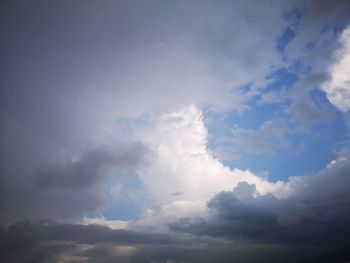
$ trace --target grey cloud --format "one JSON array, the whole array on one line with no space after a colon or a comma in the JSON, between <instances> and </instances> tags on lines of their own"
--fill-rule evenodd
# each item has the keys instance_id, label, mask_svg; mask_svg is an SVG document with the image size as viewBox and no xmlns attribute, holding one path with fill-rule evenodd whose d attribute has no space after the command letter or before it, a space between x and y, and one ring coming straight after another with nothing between
<instances>
[{"instance_id":1,"label":"grey cloud","mask_svg":"<svg viewBox=\"0 0 350 263\"><path fill-rule=\"evenodd\" d=\"M222 236L228 237L233 239L276 244L304 245L329 247L342 245L350 243L350 228L348 222L350 218L350 213L348 208L350 204L350 198L348 190L350 165L350 161L342 161L316 175L304 178L292 195L284 199L278 199L270 194L252 199L253 187L244 183L240 185L232 192L221 192L207 203L213 217L199 219L193 218L185 219L172 225L173 229L201 235ZM242 199L242 191L245 198Z\"/></svg>"},{"instance_id":2,"label":"grey cloud","mask_svg":"<svg viewBox=\"0 0 350 263\"><path fill-rule=\"evenodd\" d=\"M213 149L213 154L222 159L229 160L238 159L245 154L253 154L257 155L262 154L274 154L279 151L283 150L290 149L290 145L288 141L288 134L293 133L286 123L279 121L270 120L265 122L257 129L246 129L238 127L231 130L230 134L217 138L216 143L218 146Z\"/></svg>"},{"instance_id":3,"label":"grey cloud","mask_svg":"<svg viewBox=\"0 0 350 263\"><path fill-rule=\"evenodd\" d=\"M339 39L340 32L349 25L350 21L348 14L350 11L350 5L348 1L330 1L317 0L300 2L293 11L293 9L286 13L285 17L287 21L288 28L292 28L295 33L295 37L290 41L283 52L286 61L285 68L287 68L292 72L300 76L296 83L289 90L274 91L267 93L262 93L261 98L258 104L271 103L286 103L293 102L287 107L287 112L302 125L308 127L321 123L325 123L332 118L334 109L325 103L317 103L311 93L318 89L320 90L323 83L329 78L328 74L329 68L336 59L335 53L341 46ZM298 65L296 70L293 66Z\"/></svg>"},{"instance_id":4,"label":"grey cloud","mask_svg":"<svg viewBox=\"0 0 350 263\"><path fill-rule=\"evenodd\" d=\"M0 259L9 262L27 262L32 258L32 262L61 262L59 257L71 254L75 255L75 260L79 261L79 254L85 258L91 258L93 263L98 254L102 253L105 258L109 256L114 260L118 259L118 255L112 251L118 246L126 246L145 245L149 246L166 244L173 245L179 242L174 236L154 233L137 232L129 230L114 230L98 225L87 225L61 224L50 221L35 222L21 221L7 226L1 225L0 242ZM85 245L89 249L82 250L81 248Z\"/></svg>"},{"instance_id":5,"label":"grey cloud","mask_svg":"<svg viewBox=\"0 0 350 263\"><path fill-rule=\"evenodd\" d=\"M305 248L278 247L266 245L256 246L233 244L216 240L192 238L169 234L161 234L142 232L137 232L130 230L112 230L106 227L95 225L83 225L61 224L50 221L34 222L24 221L5 226L1 224L0 241L0 259L5 262L63 262L67 261L80 262L144 262L158 262L232 262L233 257L238 263L268 262L275 261L294 262L296 255L303 253L310 255Z\"/></svg>"},{"instance_id":6,"label":"grey cloud","mask_svg":"<svg viewBox=\"0 0 350 263\"><path fill-rule=\"evenodd\" d=\"M285 103L288 99L285 88L280 89L282 90L276 91L268 91L262 94L261 94L260 98L258 102L258 105L270 104Z\"/></svg>"},{"instance_id":7,"label":"grey cloud","mask_svg":"<svg viewBox=\"0 0 350 263\"><path fill-rule=\"evenodd\" d=\"M322 104L318 103L318 105L315 100L313 100L311 95L312 91L320 87L320 86L327 78L327 74L320 72L316 72L303 77L294 85L293 89L289 91L289 96L292 100L291 105L287 108L287 112L291 113L294 118L302 124L308 126L327 121L331 118L333 111L329 105Z\"/></svg>"},{"instance_id":8,"label":"grey cloud","mask_svg":"<svg viewBox=\"0 0 350 263\"><path fill-rule=\"evenodd\" d=\"M173 262L198 263L206 262L205 263L217 262L228 263L233 261L238 263L271 262L286 262L291 263L295 261L297 250L285 247L281 248L271 247L266 246L260 247L247 247L230 244L230 246L221 245L220 248L216 245L211 244L205 248L179 247L170 246L165 248L158 247L139 249L133 256L131 261L136 262L169 263ZM299 248L299 253L304 253L304 248Z\"/></svg>"},{"instance_id":9,"label":"grey cloud","mask_svg":"<svg viewBox=\"0 0 350 263\"><path fill-rule=\"evenodd\" d=\"M112 179L116 179L120 182L131 176L136 176L134 171L141 164L145 165L153 153L144 145L140 143L128 144L121 144L114 146L110 145L96 149L85 154L78 161L66 162L61 164L49 165L34 170L29 174L25 176L21 175L15 175L11 178L4 176L1 177L1 216L2 220L10 220L17 217L24 218L80 218L87 213L97 211L106 205L106 184ZM14 184L12 180L22 180L22 181Z\"/></svg>"},{"instance_id":10,"label":"grey cloud","mask_svg":"<svg viewBox=\"0 0 350 263\"><path fill-rule=\"evenodd\" d=\"M135 168L142 162L146 161L146 155L151 153L149 149L144 145L139 143L131 146L123 145L119 145L116 147L106 147L89 152L83 155L78 161L70 163L66 165L56 165L40 168L34 174L39 188L66 187L73 188L79 187L84 188L100 183L102 181L106 180L106 174L122 173L122 169Z\"/></svg>"},{"instance_id":11,"label":"grey cloud","mask_svg":"<svg viewBox=\"0 0 350 263\"><path fill-rule=\"evenodd\" d=\"M22 243L26 246L43 241L48 241L52 240L59 241L70 241L84 244L105 243L111 243L127 245L144 244L161 244L163 243L170 244L176 241L168 235L149 233L141 233L129 230L125 230L121 229L113 230L107 227L98 225L59 224L52 221L42 221L36 222L24 221L20 221L3 227L2 240L7 240L6 244L2 244L10 247L15 246L17 242ZM17 238L23 234L27 234L28 240L20 240Z\"/></svg>"},{"instance_id":12,"label":"grey cloud","mask_svg":"<svg viewBox=\"0 0 350 263\"><path fill-rule=\"evenodd\" d=\"M99 111L103 113L112 110L116 115L141 114L150 109L166 107L170 104L175 107L192 102L209 104L219 107L234 107L242 103L235 98L240 94L232 94L226 91L232 87L234 79L241 85L259 78L263 79L270 66L268 61L274 64L279 63L279 58L274 52L274 39L264 37L266 32L278 32L283 21L280 15L280 9L284 9L283 5L276 5L277 12L271 13L268 5L253 1L259 8L259 12L252 12L249 4L244 0L235 4L225 2L218 5L211 1L173 2L152 1L148 3L131 3L127 1L95 3L91 1L73 3L58 1L47 3L38 1L29 5L16 2L4 3L2 30L5 37L2 46L5 51L6 71L4 94L7 108L13 110L18 115L29 117L40 122L32 113L36 113L49 122L49 114L58 114L56 121L70 121L60 119L65 115L71 110L79 113ZM21 79L14 79L13 75L21 74ZM50 109L50 112L40 111L42 107ZM23 111L23 102L30 111ZM219 80L228 78L229 82ZM255 49L254 55L249 51Z\"/></svg>"},{"instance_id":13,"label":"grey cloud","mask_svg":"<svg viewBox=\"0 0 350 263\"><path fill-rule=\"evenodd\" d=\"M300 18L297 28L294 28L297 34L291 43L287 47L287 55L288 59L296 61L301 61L307 65L312 67L317 71L323 71L329 64L332 59L332 52L340 45L335 41L336 37L333 31L336 28L346 27L350 21L348 14L350 10L350 5L348 1L344 0L334 1L314 0L312 1L304 1L301 5L304 9L304 13ZM314 48L307 48L311 45Z\"/></svg>"},{"instance_id":14,"label":"grey cloud","mask_svg":"<svg viewBox=\"0 0 350 263\"><path fill-rule=\"evenodd\" d=\"M289 97L293 101L287 111L304 125L308 126L324 122L330 119L334 110L328 105L322 105L315 103L310 93L316 89L320 89L322 84L329 78L328 73L329 68L336 59L334 55L337 50L342 46L339 40L339 32L348 26L350 22L348 14L350 11L350 6L349 1L329 1L317 0L305 2L305 9L304 13L301 17L297 28L293 28L296 30L296 36L287 47L286 52L286 57L289 63L300 63L304 66L309 67L310 73L298 80Z\"/></svg>"}]
</instances>

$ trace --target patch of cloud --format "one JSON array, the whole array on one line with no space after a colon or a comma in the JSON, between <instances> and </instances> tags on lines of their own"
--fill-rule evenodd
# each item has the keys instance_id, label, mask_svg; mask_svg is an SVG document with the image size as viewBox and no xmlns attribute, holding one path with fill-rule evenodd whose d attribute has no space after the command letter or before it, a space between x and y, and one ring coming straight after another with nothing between
<instances>
[{"instance_id":1,"label":"patch of cloud","mask_svg":"<svg viewBox=\"0 0 350 263\"><path fill-rule=\"evenodd\" d=\"M280 89L282 90L274 91L269 91L262 93L259 100L257 104L259 105L270 104L276 104L285 102L288 98L287 96L287 92L285 88Z\"/></svg>"},{"instance_id":2,"label":"patch of cloud","mask_svg":"<svg viewBox=\"0 0 350 263\"><path fill-rule=\"evenodd\" d=\"M141 143L126 143L128 144L111 145L99 148L86 153L81 158L67 162L38 168L18 182L14 185L12 180L19 180L18 174L11 178L6 177L2 178L1 190L1 220L13 220L14 218L45 219L49 218L54 219L75 219L83 217L86 213L99 211L107 204L106 185L112 179L122 181L129 177L133 170L138 166L146 163L151 154L151 150Z\"/></svg>"},{"instance_id":3,"label":"patch of cloud","mask_svg":"<svg viewBox=\"0 0 350 263\"><path fill-rule=\"evenodd\" d=\"M85 154L77 161L73 161L65 165L59 165L40 168L35 172L35 175L38 187L43 189L52 188L83 188L96 185L105 179L105 174L112 174L117 171L113 171L113 167L119 169L119 173L124 169L137 166L144 158L148 154L150 154L149 149L140 143L139 144L135 143L135 145L119 145L116 147L109 146L91 151Z\"/></svg>"},{"instance_id":4,"label":"patch of cloud","mask_svg":"<svg viewBox=\"0 0 350 263\"><path fill-rule=\"evenodd\" d=\"M274 154L279 151L288 149L290 146L287 136L290 132L290 128L282 122L270 120L265 122L257 129L246 129L237 127L231 130L230 134L217 139L218 146L213 149L213 154L222 160L233 160L238 159L242 156L248 154L258 155L261 154Z\"/></svg>"},{"instance_id":5,"label":"patch of cloud","mask_svg":"<svg viewBox=\"0 0 350 263\"><path fill-rule=\"evenodd\" d=\"M322 89L325 91L330 102L342 112L348 112L350 109L350 80L349 76L350 68L350 27L347 27L342 33L339 40L341 44L341 48L337 51L335 55L336 59L329 69L330 80L327 81L322 85Z\"/></svg>"},{"instance_id":6,"label":"patch of cloud","mask_svg":"<svg viewBox=\"0 0 350 263\"><path fill-rule=\"evenodd\" d=\"M89 224L100 225L105 226L111 229L126 229L128 226L128 221L116 220L105 220L107 219L103 216L101 215L98 217L85 217L81 223L84 225L91 225Z\"/></svg>"},{"instance_id":7,"label":"patch of cloud","mask_svg":"<svg viewBox=\"0 0 350 263\"><path fill-rule=\"evenodd\" d=\"M292 28L296 31L296 35L294 39L286 48L286 57L288 61L302 61L307 65L312 67L316 71L324 71L332 59L332 55L334 48L338 47L338 43L335 40L334 28L346 26L349 22L349 17L348 15L350 8L349 2L345 0L333 1L312 0L312 1L299 2L299 9L301 12L297 17L297 27ZM293 26L295 19L291 19L288 23Z\"/></svg>"},{"instance_id":8,"label":"patch of cloud","mask_svg":"<svg viewBox=\"0 0 350 263\"><path fill-rule=\"evenodd\" d=\"M298 81L289 92L289 97L292 101L291 105L287 107L286 112L290 113L300 124L306 127L309 127L319 123L323 123L331 118L332 112L327 107L327 105L316 103L312 95L312 91L320 87L323 81L327 79L326 73L321 72L314 72L300 78Z\"/></svg>"}]
</instances>

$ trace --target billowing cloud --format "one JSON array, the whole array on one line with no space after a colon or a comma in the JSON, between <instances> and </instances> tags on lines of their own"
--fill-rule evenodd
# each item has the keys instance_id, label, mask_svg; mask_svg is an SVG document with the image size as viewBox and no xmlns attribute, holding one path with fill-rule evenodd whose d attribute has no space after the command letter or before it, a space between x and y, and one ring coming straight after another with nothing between
<instances>
[{"instance_id":1,"label":"billowing cloud","mask_svg":"<svg viewBox=\"0 0 350 263\"><path fill-rule=\"evenodd\" d=\"M349 183L350 162L346 159L342 158L315 176L290 178L294 188L287 198L276 198L272 193L256 197L255 185L242 182L231 191L222 192L218 194L208 202L209 214L207 218L185 218L172 225L173 229L192 233L198 235L220 236L247 242L302 245L333 247L349 242L350 236L350 229L348 223L350 216L348 208L350 197L346 187Z\"/></svg>"},{"instance_id":2,"label":"billowing cloud","mask_svg":"<svg viewBox=\"0 0 350 263\"><path fill-rule=\"evenodd\" d=\"M223 190L228 190L236 186L239 182L244 181L255 184L259 193L264 194L271 191L277 195L281 194L289 188L281 182L273 183L255 175L249 170L231 169L225 166L207 150L207 130L204 125L202 113L196 106L192 105L175 112L171 112L163 114L153 120L151 119L139 136L144 138L137 137L142 141L145 140L154 153L154 158L147 165L136 171L143 186L143 190L139 190L134 196L141 195L141 200L149 206L152 205L156 207L166 205L175 202L173 208L177 207L184 209L192 207L201 207L210 198L217 193ZM175 210L172 216L179 212ZM124 196L124 191L120 193Z\"/></svg>"},{"instance_id":3,"label":"billowing cloud","mask_svg":"<svg viewBox=\"0 0 350 263\"><path fill-rule=\"evenodd\" d=\"M327 97L333 105L343 112L349 111L350 107L350 80L349 76L350 62L350 27L347 27L342 33L340 37L341 48L335 54L336 58L334 64L330 66L329 72L330 76L330 80L325 83L322 88L327 93Z\"/></svg>"}]
</instances>

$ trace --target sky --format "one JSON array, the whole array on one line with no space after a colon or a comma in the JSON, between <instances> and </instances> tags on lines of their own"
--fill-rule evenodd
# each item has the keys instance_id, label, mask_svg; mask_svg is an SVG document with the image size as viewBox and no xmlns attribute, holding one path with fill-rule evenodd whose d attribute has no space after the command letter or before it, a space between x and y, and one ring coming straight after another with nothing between
<instances>
[{"instance_id":1,"label":"sky","mask_svg":"<svg viewBox=\"0 0 350 263\"><path fill-rule=\"evenodd\" d=\"M348 0L257 0L217 1L197 0L99 1L86 0L68 1L1 1L0 8L0 109L1 126L0 141L0 261L5 262L164 263L228 262L245 263L283 262L290 263L341 263L350 261L350 4Z\"/></svg>"}]
</instances>

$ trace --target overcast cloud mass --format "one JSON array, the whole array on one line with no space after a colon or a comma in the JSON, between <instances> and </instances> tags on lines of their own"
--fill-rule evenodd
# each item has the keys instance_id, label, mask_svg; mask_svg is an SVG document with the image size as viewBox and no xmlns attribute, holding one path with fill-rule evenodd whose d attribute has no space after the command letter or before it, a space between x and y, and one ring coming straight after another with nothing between
<instances>
[{"instance_id":1,"label":"overcast cloud mass","mask_svg":"<svg viewBox=\"0 0 350 263\"><path fill-rule=\"evenodd\" d=\"M2 1L0 5L0 69L1 144L0 152L0 262L136 262L159 263L234 262L341 263L350 261L350 4L347 0L245 1L39 1Z\"/></svg>"}]
</instances>

